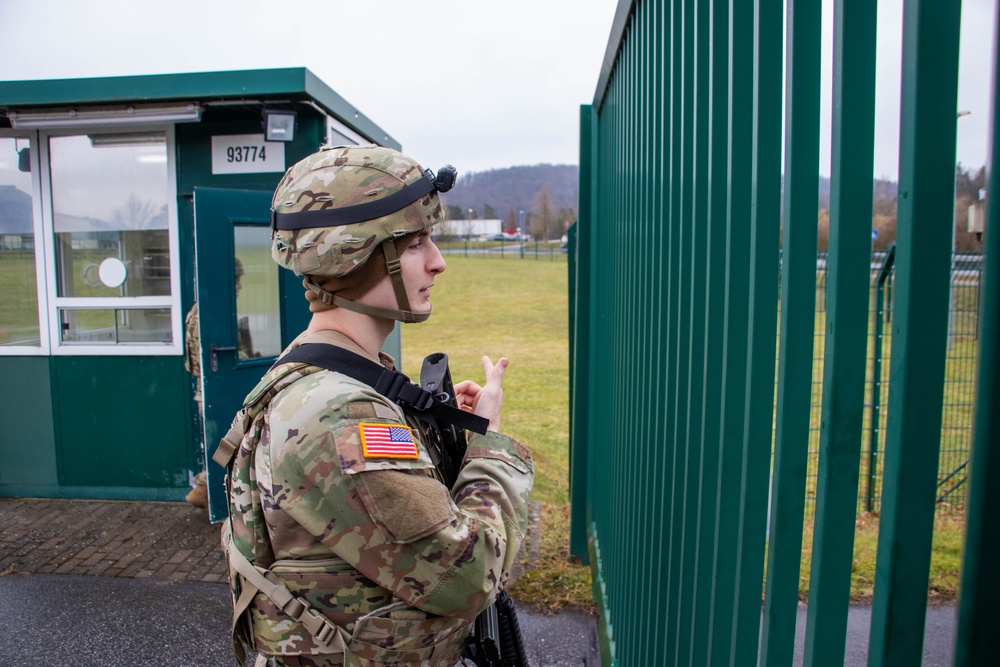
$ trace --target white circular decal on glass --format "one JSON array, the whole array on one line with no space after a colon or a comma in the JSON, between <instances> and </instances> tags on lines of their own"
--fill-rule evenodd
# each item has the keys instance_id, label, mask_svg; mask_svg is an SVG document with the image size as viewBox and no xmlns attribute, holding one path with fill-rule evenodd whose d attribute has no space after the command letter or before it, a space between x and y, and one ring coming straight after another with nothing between
<instances>
[{"instance_id":1,"label":"white circular decal on glass","mask_svg":"<svg viewBox=\"0 0 1000 667\"><path fill-rule=\"evenodd\" d=\"M127 275L127 269L124 263L118 258L107 258L101 262L99 269L99 277L102 283L107 286L112 288L116 288L120 286L125 282Z\"/></svg>"}]
</instances>

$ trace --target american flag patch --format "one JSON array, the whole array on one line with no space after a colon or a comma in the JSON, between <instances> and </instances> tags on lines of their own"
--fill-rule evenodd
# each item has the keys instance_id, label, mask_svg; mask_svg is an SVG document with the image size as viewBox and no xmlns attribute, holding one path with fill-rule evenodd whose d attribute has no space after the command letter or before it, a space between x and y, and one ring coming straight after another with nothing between
<instances>
[{"instance_id":1,"label":"american flag patch","mask_svg":"<svg viewBox=\"0 0 1000 667\"><path fill-rule=\"evenodd\" d=\"M418 459L418 451L410 428L406 426L393 424L379 424L363 423L359 425L364 458Z\"/></svg>"}]
</instances>

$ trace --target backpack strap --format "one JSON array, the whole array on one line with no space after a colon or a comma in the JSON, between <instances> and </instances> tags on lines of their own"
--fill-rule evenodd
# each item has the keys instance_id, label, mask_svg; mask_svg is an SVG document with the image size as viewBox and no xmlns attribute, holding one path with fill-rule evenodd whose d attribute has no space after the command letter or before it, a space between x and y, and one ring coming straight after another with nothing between
<instances>
[{"instance_id":1,"label":"backpack strap","mask_svg":"<svg viewBox=\"0 0 1000 667\"><path fill-rule=\"evenodd\" d=\"M246 428L243 412L241 411L237 416L227 434L223 437L212 456L212 460L227 470L245 434Z\"/></svg>"},{"instance_id":2,"label":"backpack strap","mask_svg":"<svg viewBox=\"0 0 1000 667\"><path fill-rule=\"evenodd\" d=\"M283 612L296 621L300 622L317 641L335 653L349 654L348 646L352 635L345 629L327 619L324 615L313 608L306 599L293 595L284 583L270 570L254 566L234 544L231 540L228 546L228 554L233 568L244 578L245 582L240 598L234 606L233 623L233 631L240 617L247 608L257 592L263 593Z\"/></svg>"},{"instance_id":3,"label":"backpack strap","mask_svg":"<svg viewBox=\"0 0 1000 667\"><path fill-rule=\"evenodd\" d=\"M275 365L293 362L302 362L341 373L370 386L378 393L419 416L428 415L436 420L485 435L489 423L487 419L448 405L436 398L433 394L417 384L412 383L408 377L399 371L388 369L364 357L334 345L323 343L311 343L301 345L278 360Z\"/></svg>"},{"instance_id":4,"label":"backpack strap","mask_svg":"<svg viewBox=\"0 0 1000 667\"><path fill-rule=\"evenodd\" d=\"M228 432L223 437L212 456L213 461L225 469L228 469L252 420L260 410L264 408L286 383L286 379L292 372L303 369L307 364L300 363L297 365L289 366L280 373L276 374L267 384L254 390L235 417ZM283 359L272 367L272 372L277 366L285 363Z\"/></svg>"}]
</instances>

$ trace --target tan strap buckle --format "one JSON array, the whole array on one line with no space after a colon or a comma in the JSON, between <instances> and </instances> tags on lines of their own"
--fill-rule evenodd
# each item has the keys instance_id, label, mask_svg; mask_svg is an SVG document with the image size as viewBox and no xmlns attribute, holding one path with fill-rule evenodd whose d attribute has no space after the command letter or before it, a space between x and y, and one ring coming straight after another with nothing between
<instances>
[{"instance_id":1,"label":"tan strap buckle","mask_svg":"<svg viewBox=\"0 0 1000 667\"><path fill-rule=\"evenodd\" d=\"M333 623L319 612L310 606L307 600L297 597L283 611L302 624L316 640L323 645L339 651L343 650L346 641L342 635L345 631ZM341 638L339 644L333 644L337 637Z\"/></svg>"}]
</instances>

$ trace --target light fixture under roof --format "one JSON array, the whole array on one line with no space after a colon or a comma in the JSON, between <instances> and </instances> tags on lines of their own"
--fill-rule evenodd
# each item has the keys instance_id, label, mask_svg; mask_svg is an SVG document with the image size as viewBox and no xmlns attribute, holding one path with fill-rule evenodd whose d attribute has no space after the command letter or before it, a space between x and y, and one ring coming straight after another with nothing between
<instances>
[{"instance_id":1,"label":"light fixture under roof","mask_svg":"<svg viewBox=\"0 0 1000 667\"><path fill-rule=\"evenodd\" d=\"M294 136L296 116L296 112L292 111L283 111L279 110L265 109L264 113L265 137L265 141L275 141L290 142L294 140Z\"/></svg>"},{"instance_id":2,"label":"light fixture under roof","mask_svg":"<svg viewBox=\"0 0 1000 667\"><path fill-rule=\"evenodd\" d=\"M138 124L146 124L201 121L202 107L193 103L174 104L135 104L111 106L89 107L85 106L18 110L9 110L7 115L14 129L48 129Z\"/></svg>"},{"instance_id":3,"label":"light fixture under roof","mask_svg":"<svg viewBox=\"0 0 1000 667\"><path fill-rule=\"evenodd\" d=\"M165 145L166 141L164 131L148 131L144 132L111 133L95 134L87 135L93 147L101 147L108 146L112 147L133 146Z\"/></svg>"}]
</instances>

